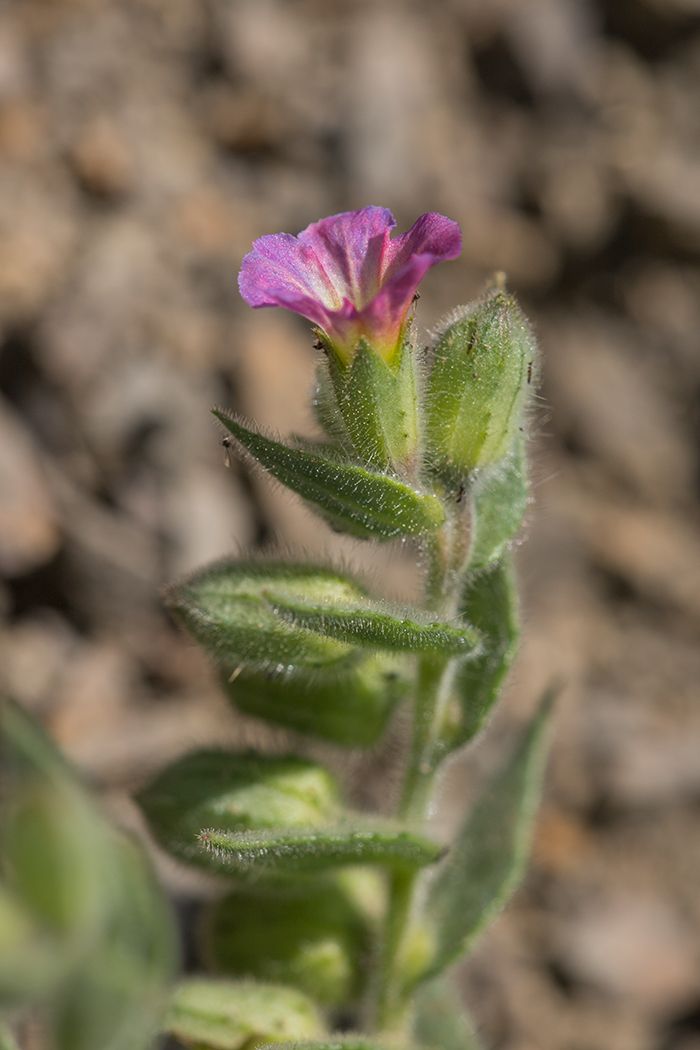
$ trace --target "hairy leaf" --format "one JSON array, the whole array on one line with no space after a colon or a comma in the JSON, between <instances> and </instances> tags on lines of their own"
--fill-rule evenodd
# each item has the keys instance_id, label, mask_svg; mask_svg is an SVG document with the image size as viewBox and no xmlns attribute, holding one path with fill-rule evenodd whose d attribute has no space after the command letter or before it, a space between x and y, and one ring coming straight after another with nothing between
<instances>
[{"instance_id":1,"label":"hairy leaf","mask_svg":"<svg viewBox=\"0 0 700 1050\"><path fill-rule=\"evenodd\" d=\"M168 594L168 605L210 655L225 668L233 670L243 662L262 666L291 665L318 668L341 665L353 655L353 648L344 643L291 625L275 614L272 599L347 602L351 603L365 597L366 592L351 578L319 567L271 562L248 562L225 560L199 571L183 582L172 587Z\"/></svg>"},{"instance_id":2,"label":"hairy leaf","mask_svg":"<svg viewBox=\"0 0 700 1050\"><path fill-rule=\"evenodd\" d=\"M211 867L216 870L254 879L262 875L319 873L338 865L359 864L378 864L395 867L420 868L433 863L442 853L443 847L393 822L373 823L363 822L321 827L235 833L212 830L204 830L199 838L202 855L209 858Z\"/></svg>"},{"instance_id":3,"label":"hairy leaf","mask_svg":"<svg viewBox=\"0 0 700 1050\"><path fill-rule=\"evenodd\" d=\"M293 603L272 598L275 612L290 623L348 643L359 643L394 650L406 650L410 652L439 652L451 655L464 655L474 650L479 644L479 635L467 627L456 628L444 623L434 622L421 623L407 614L403 619L384 611L377 602L370 608L368 602L358 603L353 606L314 605L301 601Z\"/></svg>"},{"instance_id":4,"label":"hairy leaf","mask_svg":"<svg viewBox=\"0 0 700 1050\"><path fill-rule=\"evenodd\" d=\"M283 827L291 828L301 826L307 829L316 825L327 825L339 817L341 810L335 781L329 772L317 764L294 757L272 757L250 753L242 755L223 751L200 751L185 757L165 769L137 798L147 817L154 836L163 847L182 859L205 863L199 845L199 836L202 831L213 826L223 831L238 832Z\"/></svg>"},{"instance_id":5,"label":"hairy leaf","mask_svg":"<svg viewBox=\"0 0 700 1050\"><path fill-rule=\"evenodd\" d=\"M245 426L222 412L213 412L244 449L276 478L311 503L334 528L360 538L388 539L434 532L444 521L444 509L436 496L419 492L395 478L342 460L287 446Z\"/></svg>"},{"instance_id":6,"label":"hairy leaf","mask_svg":"<svg viewBox=\"0 0 700 1050\"><path fill-rule=\"evenodd\" d=\"M292 1040L294 1046L301 1039L321 1036L324 1027L312 1001L295 989L282 986L223 980L190 979L182 983L174 993L165 1029L186 1046L204 1050L238 1050L259 1045L263 1040L270 1040L277 1044L282 1040Z\"/></svg>"},{"instance_id":7,"label":"hairy leaf","mask_svg":"<svg viewBox=\"0 0 700 1050\"><path fill-rule=\"evenodd\" d=\"M405 694L408 687L405 675L395 659L372 657L345 662L332 668L281 667L269 670L250 670L245 665L235 669L232 676L224 676L224 686L235 705L243 711L293 730L350 747L369 747L379 739L396 704Z\"/></svg>"},{"instance_id":8,"label":"hairy leaf","mask_svg":"<svg viewBox=\"0 0 700 1050\"><path fill-rule=\"evenodd\" d=\"M502 461L478 472L471 491L473 537L469 563L470 569L475 569L499 560L520 527L528 500L528 486L526 444L524 434L520 431L509 453Z\"/></svg>"},{"instance_id":9,"label":"hairy leaf","mask_svg":"<svg viewBox=\"0 0 700 1050\"><path fill-rule=\"evenodd\" d=\"M552 697L548 696L520 740L513 754L487 787L464 824L454 845L429 888L426 904L426 919L435 939L434 956L425 977L436 975L472 947L479 934L505 905L523 877L528 859L532 826L539 803L547 751L547 730Z\"/></svg>"},{"instance_id":10,"label":"hairy leaf","mask_svg":"<svg viewBox=\"0 0 700 1050\"><path fill-rule=\"evenodd\" d=\"M517 652L519 637L519 623L517 605L517 595L511 558L507 554L502 561L469 576L465 585L460 608L464 617L479 630L482 640L481 652L473 659L463 663L456 673L453 691L458 706L457 727L450 746L458 747L470 740L481 727L498 698L503 681Z\"/></svg>"}]
</instances>

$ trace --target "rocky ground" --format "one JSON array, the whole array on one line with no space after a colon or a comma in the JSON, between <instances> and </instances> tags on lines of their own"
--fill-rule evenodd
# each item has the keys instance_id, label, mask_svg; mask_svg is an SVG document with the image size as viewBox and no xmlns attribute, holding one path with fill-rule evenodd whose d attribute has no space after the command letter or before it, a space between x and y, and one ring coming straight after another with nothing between
<instances>
[{"instance_id":1,"label":"rocky ground","mask_svg":"<svg viewBox=\"0 0 700 1050\"><path fill-rule=\"evenodd\" d=\"M461 260L434 269L423 285L419 319L428 328L444 310L475 295L492 269L503 269L537 325L544 352L542 398L533 416L533 497L520 554L526 625L524 648L505 702L483 747L449 774L441 820L450 823L550 680L564 682L548 786L528 882L462 971L464 993L488 1047L504 1050L697 1050L700 1046L700 549L698 494L700 355L700 5L696 0L14 0L0 5L0 674L2 687L38 714L125 821L135 821L127 793L168 760L202 743L285 743L227 710L203 661L161 612L160 588L175 576L224 553L267 544L343 556L367 567L395 594L410 591L410 551L379 558L336 539L292 500L240 466L225 470L209 406L229 405L282 432L306 429L313 357L306 323L274 311L251 312L238 297L235 273L254 236L301 227L326 214L375 202L393 208L403 231L426 209L443 212L461 223L466 243ZM348 781L370 786L380 755L346 759ZM186 902L206 889L161 861L172 890Z\"/></svg>"}]
</instances>

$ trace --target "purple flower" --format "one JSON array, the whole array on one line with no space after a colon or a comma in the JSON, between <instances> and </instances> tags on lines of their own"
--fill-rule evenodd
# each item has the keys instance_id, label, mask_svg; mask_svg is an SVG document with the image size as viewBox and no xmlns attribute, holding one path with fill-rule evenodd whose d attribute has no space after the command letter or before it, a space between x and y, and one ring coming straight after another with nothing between
<instances>
[{"instance_id":1,"label":"purple flower","mask_svg":"<svg viewBox=\"0 0 700 1050\"><path fill-rule=\"evenodd\" d=\"M253 250L244 257L238 283L243 297L252 307L281 306L305 317L324 330L342 360L349 361L360 337L365 337L383 358L390 362L400 344L407 314L417 287L429 268L441 261L455 258L461 250L461 234L458 224L435 212L422 215L408 232L390 240L390 231L397 225L390 210L370 205L358 211L341 213L311 224L296 237L285 233L264 236L254 242Z\"/></svg>"}]
</instances>

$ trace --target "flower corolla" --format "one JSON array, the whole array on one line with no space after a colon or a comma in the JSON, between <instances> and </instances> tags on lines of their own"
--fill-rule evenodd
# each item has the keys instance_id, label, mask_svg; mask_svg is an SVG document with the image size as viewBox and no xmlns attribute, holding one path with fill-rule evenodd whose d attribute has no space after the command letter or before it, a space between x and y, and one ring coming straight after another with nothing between
<instances>
[{"instance_id":1,"label":"flower corolla","mask_svg":"<svg viewBox=\"0 0 700 1050\"><path fill-rule=\"evenodd\" d=\"M365 338L375 351L390 364L400 347L408 311L420 281L431 267L441 261L455 258L461 250L461 233L457 223L432 211L421 216L409 231L392 239L390 233L397 223L389 209L369 205L357 211L340 213L311 224L297 236L284 233L264 236L254 242L253 250L244 257L239 277L240 294L252 307L279 306L302 315L320 328L342 362L348 364L361 338Z\"/></svg>"}]
</instances>

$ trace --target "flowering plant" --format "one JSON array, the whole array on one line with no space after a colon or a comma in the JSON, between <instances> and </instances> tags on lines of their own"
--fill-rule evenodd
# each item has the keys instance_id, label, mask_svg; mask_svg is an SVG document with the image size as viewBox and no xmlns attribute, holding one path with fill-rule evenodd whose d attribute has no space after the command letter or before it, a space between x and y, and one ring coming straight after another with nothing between
<instances>
[{"instance_id":1,"label":"flowering plant","mask_svg":"<svg viewBox=\"0 0 700 1050\"><path fill-rule=\"evenodd\" d=\"M218 665L222 686L238 708L269 723L349 749L377 744L399 707L410 712L401 789L390 817L353 812L330 768L292 753L198 751L169 766L137 797L156 840L176 858L222 876L223 895L205 909L198 938L204 976L188 977L176 987L163 1027L180 1044L202 1050L423 1048L465 1050L479 1045L445 974L507 901L523 874L543 774L546 702L523 732L511 756L474 804L448 850L433 839L428 819L444 762L476 737L488 719L518 645L518 614L511 548L527 505L526 406L536 362L532 332L500 277L479 301L456 310L437 328L427 356L415 345L409 313L419 282L430 267L459 253L462 238L455 222L430 212L406 233L391 240L394 218L386 209L370 207L320 220L298 235L263 236L242 263L240 290L250 306L283 306L315 324L319 356L314 406L324 441L276 440L237 417L215 410L230 443L303 499L337 530L373 543L411 540L424 574L424 597L419 607L390 607L344 568L261 558L220 561L170 588L168 603L175 616ZM142 1050L149 1038L142 1026L129 1041L85 1045L85 1050ZM58 1049L76 1050L73 1034ZM147 949L165 942L154 932ZM160 989L165 968L154 970Z\"/></svg>"}]
</instances>

